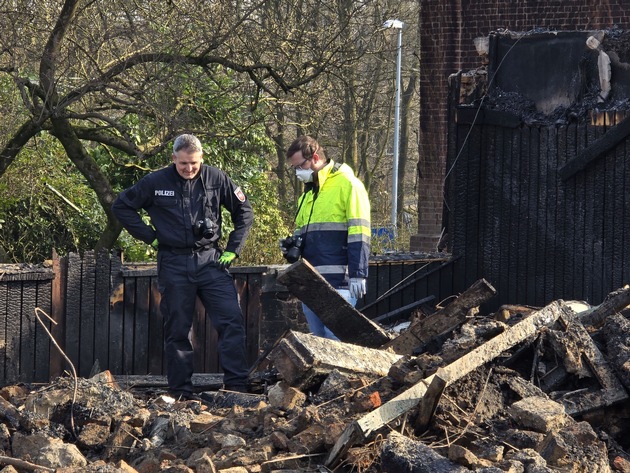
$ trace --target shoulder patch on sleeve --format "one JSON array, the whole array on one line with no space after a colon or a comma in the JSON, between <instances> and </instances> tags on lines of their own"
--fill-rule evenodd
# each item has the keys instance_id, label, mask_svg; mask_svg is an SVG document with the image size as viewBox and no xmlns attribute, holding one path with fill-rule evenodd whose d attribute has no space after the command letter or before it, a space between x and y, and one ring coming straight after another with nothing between
<instances>
[{"instance_id":1,"label":"shoulder patch on sleeve","mask_svg":"<svg viewBox=\"0 0 630 473\"><path fill-rule=\"evenodd\" d=\"M246 198L246 197L244 193L241 188L242 187L237 187L234 191L234 193L237 198L240 202L245 202Z\"/></svg>"}]
</instances>

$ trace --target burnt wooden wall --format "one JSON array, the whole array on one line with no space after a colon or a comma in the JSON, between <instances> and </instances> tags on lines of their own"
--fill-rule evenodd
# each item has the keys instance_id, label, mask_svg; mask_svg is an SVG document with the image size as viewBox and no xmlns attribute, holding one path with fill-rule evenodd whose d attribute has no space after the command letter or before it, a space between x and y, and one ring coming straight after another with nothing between
<instances>
[{"instance_id":1,"label":"burnt wooden wall","mask_svg":"<svg viewBox=\"0 0 630 473\"><path fill-rule=\"evenodd\" d=\"M589 123L561 125L527 125L503 126L496 119L469 121L459 107L451 123L446 186L448 225L452 255L461 257L454 263L454 290L460 291L482 276L499 291L492 305L505 303L541 306L557 299L579 300L598 305L608 293L630 282L630 142L627 138L579 172L564 180L558 171L624 117L616 113L592 113Z\"/></svg>"},{"instance_id":2,"label":"burnt wooden wall","mask_svg":"<svg viewBox=\"0 0 630 473\"><path fill-rule=\"evenodd\" d=\"M66 371L71 372L71 367L44 329L42 323L72 363L79 376L86 377L93 372L108 369L115 375L161 375L166 373L162 352L163 338L156 269L154 264L125 263L117 253L87 251L83 255L71 254L62 258L54 257L50 268L28 268L12 271L0 268L0 385L18 382L48 382ZM306 329L300 302L274 280L281 267L236 267L231 269L246 324L248 358L251 364L288 329ZM436 257L371 262L367 300L359 302L358 307L367 306L366 315L373 317L430 295L437 301L451 295L453 273L446 254ZM192 337L195 348L195 371L202 373L220 373L216 346L217 336L200 303L194 321Z\"/></svg>"}]
</instances>

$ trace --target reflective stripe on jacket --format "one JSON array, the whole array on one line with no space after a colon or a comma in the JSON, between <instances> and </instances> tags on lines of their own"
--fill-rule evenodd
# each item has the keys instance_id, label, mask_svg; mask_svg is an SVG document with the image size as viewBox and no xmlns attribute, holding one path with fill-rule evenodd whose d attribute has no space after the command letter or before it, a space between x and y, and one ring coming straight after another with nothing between
<instances>
[{"instance_id":1,"label":"reflective stripe on jacket","mask_svg":"<svg viewBox=\"0 0 630 473\"><path fill-rule=\"evenodd\" d=\"M368 196L363 184L354 174L351 168L346 164L336 165L332 160L317 173L318 186L309 189L303 193L298 203L299 209L296 219L296 234L306 235L302 255L335 288L347 286L347 277L367 277L370 248L370 205Z\"/></svg>"}]
</instances>

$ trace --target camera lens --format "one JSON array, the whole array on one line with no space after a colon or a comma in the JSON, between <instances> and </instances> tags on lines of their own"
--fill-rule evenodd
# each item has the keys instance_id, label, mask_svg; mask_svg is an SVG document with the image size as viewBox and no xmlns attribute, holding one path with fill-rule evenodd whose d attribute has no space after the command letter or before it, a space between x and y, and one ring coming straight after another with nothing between
<instances>
[{"instance_id":1,"label":"camera lens","mask_svg":"<svg viewBox=\"0 0 630 473\"><path fill-rule=\"evenodd\" d=\"M286 260L290 263L293 263L299 260L301 253L300 249L298 247L294 246L287 251L287 252L285 256Z\"/></svg>"}]
</instances>

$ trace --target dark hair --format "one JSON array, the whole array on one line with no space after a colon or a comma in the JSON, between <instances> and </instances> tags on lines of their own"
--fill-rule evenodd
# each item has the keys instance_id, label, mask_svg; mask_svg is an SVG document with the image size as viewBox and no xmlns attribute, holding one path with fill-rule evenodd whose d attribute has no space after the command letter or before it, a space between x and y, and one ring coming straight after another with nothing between
<instances>
[{"instance_id":1,"label":"dark hair","mask_svg":"<svg viewBox=\"0 0 630 473\"><path fill-rule=\"evenodd\" d=\"M327 160L324 150L313 137L307 135L303 135L292 142L292 143L287 150L286 155L286 159L290 159L296 152L301 151L304 158L305 159L311 160L316 153L325 163Z\"/></svg>"}]
</instances>

